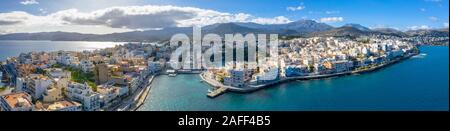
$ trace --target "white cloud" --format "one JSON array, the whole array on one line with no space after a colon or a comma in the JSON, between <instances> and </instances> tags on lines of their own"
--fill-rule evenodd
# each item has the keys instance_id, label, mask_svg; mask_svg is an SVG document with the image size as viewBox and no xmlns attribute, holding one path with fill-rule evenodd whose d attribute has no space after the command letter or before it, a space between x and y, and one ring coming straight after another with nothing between
<instances>
[{"instance_id":1,"label":"white cloud","mask_svg":"<svg viewBox=\"0 0 450 131\"><path fill-rule=\"evenodd\" d=\"M194 8L184 8L168 6L131 6L129 7L116 7L108 8L87 13L81 12L75 9L65 10L57 12L51 15L56 18L60 19L69 24L84 25L103 25L108 26L114 28L128 28L132 29L145 28L154 28L169 27L176 26L179 20L191 19L195 17L200 11Z\"/></svg>"},{"instance_id":2,"label":"white cloud","mask_svg":"<svg viewBox=\"0 0 450 131\"><path fill-rule=\"evenodd\" d=\"M25 1L21 1L20 4L27 5L39 4L40 3L35 0L23 0Z\"/></svg>"},{"instance_id":3,"label":"white cloud","mask_svg":"<svg viewBox=\"0 0 450 131\"><path fill-rule=\"evenodd\" d=\"M149 5L145 6L129 6L113 7L87 12L80 12L79 10L75 9L62 10L54 13L47 13L45 9L40 9L41 13L46 15L33 15L26 12L19 11L6 13L0 13L0 30L13 29L15 28L23 32L40 32L46 30L66 30L73 29L71 32L105 33L119 31L124 31L150 29L170 27L186 27L196 25L204 26L217 23L238 22L253 22L263 24L278 24L291 22L292 21L283 16L279 16L271 18L256 17L249 14L241 13L228 13L205 9L189 7L165 6L156 6ZM73 27L81 27L79 29ZM92 26L92 30L88 29Z\"/></svg>"},{"instance_id":4,"label":"white cloud","mask_svg":"<svg viewBox=\"0 0 450 131\"><path fill-rule=\"evenodd\" d=\"M344 21L344 18L342 17L324 17L326 18L321 18L319 22L326 23L340 22Z\"/></svg>"},{"instance_id":5,"label":"white cloud","mask_svg":"<svg viewBox=\"0 0 450 131\"><path fill-rule=\"evenodd\" d=\"M254 22L263 24L270 23L274 23L291 22L286 17L260 18L255 17L249 14L241 13L233 14L204 9L189 7L163 6L128 6L124 7L116 7L108 8L87 13L82 13L75 9L61 11L51 15L71 24L88 25L104 25L115 28L145 29L146 28L159 28L179 26L187 26L198 25L202 26L216 23L237 22Z\"/></svg>"},{"instance_id":6,"label":"white cloud","mask_svg":"<svg viewBox=\"0 0 450 131\"><path fill-rule=\"evenodd\" d=\"M262 24L282 24L292 22L292 21L287 18L283 16L277 16L279 17L269 18L257 18L252 20L251 22Z\"/></svg>"},{"instance_id":7,"label":"white cloud","mask_svg":"<svg viewBox=\"0 0 450 131\"><path fill-rule=\"evenodd\" d=\"M27 21L33 17L33 15L31 15L25 12L19 11L12 11L14 12L6 13L0 13L0 26L5 25L10 25L21 24Z\"/></svg>"},{"instance_id":8,"label":"white cloud","mask_svg":"<svg viewBox=\"0 0 450 131\"><path fill-rule=\"evenodd\" d=\"M443 23L443 26L446 28L450 27L449 26L449 24L450 23L447 22Z\"/></svg>"},{"instance_id":9,"label":"white cloud","mask_svg":"<svg viewBox=\"0 0 450 131\"><path fill-rule=\"evenodd\" d=\"M43 8L39 8L39 12L41 12L41 14L47 14L47 10Z\"/></svg>"},{"instance_id":10,"label":"white cloud","mask_svg":"<svg viewBox=\"0 0 450 131\"><path fill-rule=\"evenodd\" d=\"M424 8L420 8L420 11L425 12L427 10Z\"/></svg>"},{"instance_id":11,"label":"white cloud","mask_svg":"<svg viewBox=\"0 0 450 131\"><path fill-rule=\"evenodd\" d=\"M419 26L414 26L406 27L410 30L415 30L426 29L430 29L432 28L427 25L421 25Z\"/></svg>"},{"instance_id":12,"label":"white cloud","mask_svg":"<svg viewBox=\"0 0 450 131\"><path fill-rule=\"evenodd\" d=\"M432 21L438 21L439 19L437 17L431 16L428 18Z\"/></svg>"},{"instance_id":13,"label":"white cloud","mask_svg":"<svg viewBox=\"0 0 450 131\"><path fill-rule=\"evenodd\" d=\"M327 11L324 13L329 14L339 14L341 12L339 11Z\"/></svg>"},{"instance_id":14,"label":"white cloud","mask_svg":"<svg viewBox=\"0 0 450 131\"><path fill-rule=\"evenodd\" d=\"M396 30L400 30L400 28L387 25L380 24L376 24L376 25L368 27L371 29L375 29L388 28L395 29Z\"/></svg>"},{"instance_id":15,"label":"white cloud","mask_svg":"<svg viewBox=\"0 0 450 131\"><path fill-rule=\"evenodd\" d=\"M305 9L305 6L301 5L302 6L292 7L287 7L286 10L291 11L297 11Z\"/></svg>"}]
</instances>

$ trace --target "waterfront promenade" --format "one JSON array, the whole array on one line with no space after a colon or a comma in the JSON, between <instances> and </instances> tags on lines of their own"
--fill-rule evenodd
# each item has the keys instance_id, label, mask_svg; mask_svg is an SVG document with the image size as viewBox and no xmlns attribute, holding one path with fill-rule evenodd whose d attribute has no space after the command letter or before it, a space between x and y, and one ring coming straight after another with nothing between
<instances>
[{"instance_id":1,"label":"waterfront promenade","mask_svg":"<svg viewBox=\"0 0 450 131\"><path fill-rule=\"evenodd\" d=\"M246 93L255 91L273 85L294 80L300 80L319 79L333 77L338 76L355 74L369 72L377 70L389 65L399 62L399 61L407 59L415 55L419 54L418 52L416 53L411 53L399 58L394 59L387 62L378 65L372 66L366 69L353 70L344 72L335 73L329 74L313 75L307 76L287 77L282 77L277 80L272 81L261 84L253 85L245 85L247 86L241 88L230 86L224 85L221 83L208 77L206 77L204 73L201 73L200 76L202 80L215 87L216 88L226 88L228 92L229 91L242 93Z\"/></svg>"},{"instance_id":2,"label":"waterfront promenade","mask_svg":"<svg viewBox=\"0 0 450 131\"><path fill-rule=\"evenodd\" d=\"M142 93L141 91L138 96L134 99L134 103L130 110L133 111L135 111L140 108L139 107L143 105L149 93L151 88L151 84L153 81L155 77L153 74L149 80L147 85L143 88L145 88Z\"/></svg>"},{"instance_id":3,"label":"waterfront promenade","mask_svg":"<svg viewBox=\"0 0 450 131\"><path fill-rule=\"evenodd\" d=\"M134 111L136 110L144 103L147 96L151 88L150 84L152 83L155 76L156 75L153 75L149 77L143 85L145 86L140 86L136 91L135 93L121 101L121 103L112 108L111 108L107 110L118 111Z\"/></svg>"}]
</instances>

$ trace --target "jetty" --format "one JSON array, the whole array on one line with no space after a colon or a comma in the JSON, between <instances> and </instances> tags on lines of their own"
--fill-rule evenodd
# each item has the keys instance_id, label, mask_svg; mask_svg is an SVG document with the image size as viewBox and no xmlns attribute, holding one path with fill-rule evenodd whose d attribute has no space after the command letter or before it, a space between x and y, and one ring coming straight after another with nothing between
<instances>
[{"instance_id":1,"label":"jetty","mask_svg":"<svg viewBox=\"0 0 450 131\"><path fill-rule=\"evenodd\" d=\"M226 92L227 90L227 88L225 87L220 87L218 88L217 88L212 91L208 92L207 96L211 98L214 98Z\"/></svg>"}]
</instances>

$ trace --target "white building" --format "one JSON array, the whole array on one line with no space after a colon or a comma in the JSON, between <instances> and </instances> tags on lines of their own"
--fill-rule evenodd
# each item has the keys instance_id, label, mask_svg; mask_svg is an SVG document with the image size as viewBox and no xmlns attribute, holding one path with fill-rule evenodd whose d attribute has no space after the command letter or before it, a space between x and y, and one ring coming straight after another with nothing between
<instances>
[{"instance_id":1,"label":"white building","mask_svg":"<svg viewBox=\"0 0 450 131\"><path fill-rule=\"evenodd\" d=\"M21 77L17 77L16 80L16 85L14 86L16 86L14 90L16 92L24 91L25 86L26 88L26 83L25 79Z\"/></svg>"},{"instance_id":2,"label":"white building","mask_svg":"<svg viewBox=\"0 0 450 131\"><path fill-rule=\"evenodd\" d=\"M41 98L45 92L46 92L48 87L52 84L52 80L45 76L37 74L31 74L30 76L26 78L26 86L24 89L23 87L21 88L25 90L24 91L30 94L34 100Z\"/></svg>"},{"instance_id":3,"label":"white building","mask_svg":"<svg viewBox=\"0 0 450 131\"><path fill-rule=\"evenodd\" d=\"M152 74L157 72L161 70L162 68L162 64L160 62L150 61L148 63L148 67L149 73L153 73Z\"/></svg>"},{"instance_id":4,"label":"white building","mask_svg":"<svg viewBox=\"0 0 450 131\"><path fill-rule=\"evenodd\" d=\"M92 90L90 86L87 83L83 84L73 82L69 84L69 85L65 91L66 95L68 98L78 102L82 103L83 107L83 110L88 111L92 111L96 110L100 108L100 94L93 91Z\"/></svg>"},{"instance_id":5,"label":"white building","mask_svg":"<svg viewBox=\"0 0 450 131\"><path fill-rule=\"evenodd\" d=\"M263 82L272 81L277 79L279 75L279 68L271 68L264 70L264 71L257 75L256 76L256 80L259 82Z\"/></svg>"},{"instance_id":6,"label":"white building","mask_svg":"<svg viewBox=\"0 0 450 131\"><path fill-rule=\"evenodd\" d=\"M303 65L289 65L284 68L284 74L286 77L301 76L308 75L310 72L309 68L307 66Z\"/></svg>"},{"instance_id":7,"label":"white building","mask_svg":"<svg viewBox=\"0 0 450 131\"><path fill-rule=\"evenodd\" d=\"M352 61L348 61L344 60L345 61L339 61L333 62L333 67L336 72L340 72L349 71L349 69L353 67L353 63Z\"/></svg>"},{"instance_id":8,"label":"white building","mask_svg":"<svg viewBox=\"0 0 450 131\"><path fill-rule=\"evenodd\" d=\"M46 69L48 75L52 78L56 85L59 89L66 88L68 85L71 78L71 72L62 70L61 68L49 68L51 69Z\"/></svg>"},{"instance_id":9,"label":"white building","mask_svg":"<svg viewBox=\"0 0 450 131\"><path fill-rule=\"evenodd\" d=\"M63 97L62 88L57 86L55 82L54 84L53 84L48 88L47 89L45 93L44 92L42 101L45 102L53 102L58 101L62 99L63 99Z\"/></svg>"},{"instance_id":10,"label":"white building","mask_svg":"<svg viewBox=\"0 0 450 131\"><path fill-rule=\"evenodd\" d=\"M78 63L78 58L73 56L68 53L61 55L56 58L57 63L58 63L68 66L76 66L76 63Z\"/></svg>"},{"instance_id":11,"label":"white building","mask_svg":"<svg viewBox=\"0 0 450 131\"><path fill-rule=\"evenodd\" d=\"M109 107L114 104L114 102L118 96L117 89L115 88L100 87L99 86L98 91L100 95L100 100L102 104L102 107Z\"/></svg>"},{"instance_id":12,"label":"white building","mask_svg":"<svg viewBox=\"0 0 450 131\"><path fill-rule=\"evenodd\" d=\"M229 70L229 72L230 76L224 77L224 84L227 85L233 86L236 87L243 87L245 83L245 71L242 69L233 69Z\"/></svg>"},{"instance_id":13,"label":"white building","mask_svg":"<svg viewBox=\"0 0 450 131\"><path fill-rule=\"evenodd\" d=\"M80 63L80 67L82 71L86 73L89 72L93 71L94 67L93 63L91 61L87 60L81 60Z\"/></svg>"}]
</instances>

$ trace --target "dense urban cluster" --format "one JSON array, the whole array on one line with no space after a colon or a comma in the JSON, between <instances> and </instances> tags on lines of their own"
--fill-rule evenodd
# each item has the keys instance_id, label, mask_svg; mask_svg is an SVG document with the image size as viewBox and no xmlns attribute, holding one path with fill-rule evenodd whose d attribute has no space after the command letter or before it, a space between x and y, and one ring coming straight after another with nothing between
<instances>
[{"instance_id":1,"label":"dense urban cluster","mask_svg":"<svg viewBox=\"0 0 450 131\"><path fill-rule=\"evenodd\" d=\"M344 73L348 73L368 70L377 67L381 66L409 55L417 53L418 49L412 44L400 40L392 39L364 38L359 38L355 40L350 40L345 38L325 37L314 37L310 38L299 38L280 41L278 58L269 58L269 61L254 69L244 68L247 66L235 66L242 63L228 64L224 67L220 69L213 69L209 70L205 73L206 79L218 81L225 86L238 87L242 88L252 86L262 85L276 81L292 78L305 78L324 77L335 74Z\"/></svg>"},{"instance_id":2,"label":"dense urban cluster","mask_svg":"<svg viewBox=\"0 0 450 131\"><path fill-rule=\"evenodd\" d=\"M380 39L394 39L403 41L408 42L415 45L448 45L449 43L449 39L448 34L445 36L441 36L437 35L437 36L430 35L426 35L422 36L422 35L415 36L401 37L393 35L380 35L376 34L378 35L372 35L369 37Z\"/></svg>"},{"instance_id":3,"label":"dense urban cluster","mask_svg":"<svg viewBox=\"0 0 450 131\"><path fill-rule=\"evenodd\" d=\"M184 69L170 70L170 55L176 49L171 47L166 43L153 43L149 44L135 43L129 43L105 49L79 52L73 51L35 52L23 53L16 57L11 57L1 64L1 85L0 104L1 110L10 111L81 111L116 110L129 108L134 105L149 83L149 76L161 73L167 73L173 77L175 73L196 72L203 70L188 70ZM367 38L362 37L355 40L345 38L327 37L313 37L309 38L298 38L287 40L279 40L278 50L269 50L278 54L276 57L268 57L267 61L256 68L250 70L246 62L230 62L218 69L207 69L201 76L207 82L216 86L238 89L246 89L250 87L260 87L275 82L279 82L287 79L308 78L319 78L339 74L370 70L419 52L414 45L399 39ZM208 49L202 47L202 51Z\"/></svg>"},{"instance_id":4,"label":"dense urban cluster","mask_svg":"<svg viewBox=\"0 0 450 131\"><path fill-rule=\"evenodd\" d=\"M133 102L123 103L124 100L134 98L136 94L140 94L147 82L150 75L158 73L165 65L165 61L169 56L169 50L156 44L128 43L129 44L119 45L113 48L109 48L98 50L77 52L73 51L37 52L23 53L16 57L11 57L1 64L1 70L2 88L0 96L0 110L9 111L84 111L113 110L120 106L131 106L123 104L133 104Z\"/></svg>"}]
</instances>

